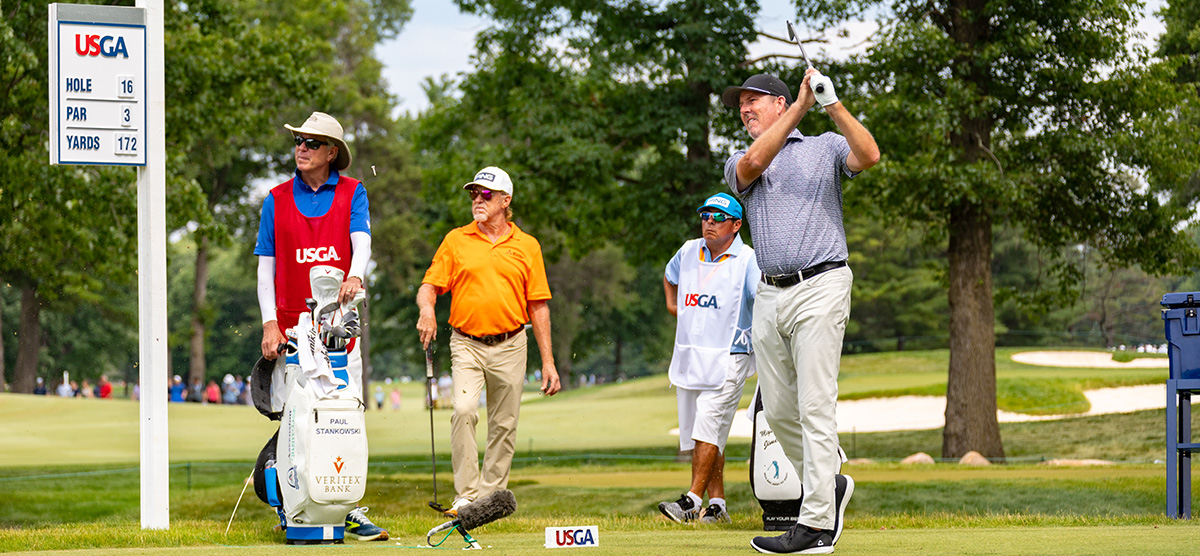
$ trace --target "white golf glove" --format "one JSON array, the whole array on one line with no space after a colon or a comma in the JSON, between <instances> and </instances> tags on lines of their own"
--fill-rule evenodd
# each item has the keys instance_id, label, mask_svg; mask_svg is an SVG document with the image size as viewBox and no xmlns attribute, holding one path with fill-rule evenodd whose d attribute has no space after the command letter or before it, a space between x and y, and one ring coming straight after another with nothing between
<instances>
[{"instance_id":1,"label":"white golf glove","mask_svg":"<svg viewBox=\"0 0 1200 556\"><path fill-rule=\"evenodd\" d=\"M823 106L827 106L838 102L838 100L831 79L827 76L820 73L813 73L810 78L809 83L817 102Z\"/></svg>"}]
</instances>

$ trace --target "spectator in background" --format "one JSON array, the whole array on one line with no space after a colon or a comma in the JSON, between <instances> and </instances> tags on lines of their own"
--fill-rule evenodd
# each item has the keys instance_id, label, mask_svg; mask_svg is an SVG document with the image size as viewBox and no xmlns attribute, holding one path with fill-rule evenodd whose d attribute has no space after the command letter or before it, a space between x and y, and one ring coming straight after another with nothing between
<instances>
[{"instance_id":1,"label":"spectator in background","mask_svg":"<svg viewBox=\"0 0 1200 556\"><path fill-rule=\"evenodd\" d=\"M76 381L72 380L70 383L71 393L71 397L78 397L82 395L79 387Z\"/></svg>"},{"instance_id":2,"label":"spectator in background","mask_svg":"<svg viewBox=\"0 0 1200 556\"><path fill-rule=\"evenodd\" d=\"M247 398L249 390L248 385L248 381L243 379L242 375L235 375L235 383L237 394L235 403L242 405L248 405L249 403Z\"/></svg>"},{"instance_id":3,"label":"spectator in background","mask_svg":"<svg viewBox=\"0 0 1200 556\"><path fill-rule=\"evenodd\" d=\"M95 392L89 382L85 379L83 379L77 395L81 397L90 399L95 397Z\"/></svg>"},{"instance_id":4,"label":"spectator in background","mask_svg":"<svg viewBox=\"0 0 1200 556\"><path fill-rule=\"evenodd\" d=\"M221 404L221 390L214 380L210 380L205 390L204 402L206 403Z\"/></svg>"},{"instance_id":5,"label":"spectator in background","mask_svg":"<svg viewBox=\"0 0 1200 556\"><path fill-rule=\"evenodd\" d=\"M174 375L172 383L169 389L169 402L181 403L185 401L185 394L186 388L180 375Z\"/></svg>"},{"instance_id":6,"label":"spectator in background","mask_svg":"<svg viewBox=\"0 0 1200 556\"><path fill-rule=\"evenodd\" d=\"M384 406L385 396L382 386L377 385L375 389L374 395L377 407L377 410L383 410Z\"/></svg>"},{"instance_id":7,"label":"spectator in background","mask_svg":"<svg viewBox=\"0 0 1200 556\"><path fill-rule=\"evenodd\" d=\"M102 399L111 399L113 387L108 378L107 375L101 375L97 389L98 391L98 397Z\"/></svg>"},{"instance_id":8,"label":"spectator in background","mask_svg":"<svg viewBox=\"0 0 1200 556\"><path fill-rule=\"evenodd\" d=\"M205 393L205 389L203 384L199 378L193 379L188 391L187 396L187 402L200 403L204 401Z\"/></svg>"},{"instance_id":9,"label":"spectator in background","mask_svg":"<svg viewBox=\"0 0 1200 556\"><path fill-rule=\"evenodd\" d=\"M40 395L44 396L47 394L47 390L44 381L43 377L37 377L35 387L33 393L35 395Z\"/></svg>"},{"instance_id":10,"label":"spectator in background","mask_svg":"<svg viewBox=\"0 0 1200 556\"><path fill-rule=\"evenodd\" d=\"M230 374L226 374L223 379L222 394L222 403L231 405L237 403L238 389L234 377Z\"/></svg>"},{"instance_id":11,"label":"spectator in background","mask_svg":"<svg viewBox=\"0 0 1200 556\"><path fill-rule=\"evenodd\" d=\"M400 410L401 406L401 396L400 392L398 388L394 388L390 394L391 410L396 411Z\"/></svg>"},{"instance_id":12,"label":"spectator in background","mask_svg":"<svg viewBox=\"0 0 1200 556\"><path fill-rule=\"evenodd\" d=\"M56 392L59 397L63 397L65 398L74 396L74 389L65 379L57 385Z\"/></svg>"},{"instance_id":13,"label":"spectator in background","mask_svg":"<svg viewBox=\"0 0 1200 556\"><path fill-rule=\"evenodd\" d=\"M140 400L140 382L134 384L131 396L131 401L136 401Z\"/></svg>"}]
</instances>

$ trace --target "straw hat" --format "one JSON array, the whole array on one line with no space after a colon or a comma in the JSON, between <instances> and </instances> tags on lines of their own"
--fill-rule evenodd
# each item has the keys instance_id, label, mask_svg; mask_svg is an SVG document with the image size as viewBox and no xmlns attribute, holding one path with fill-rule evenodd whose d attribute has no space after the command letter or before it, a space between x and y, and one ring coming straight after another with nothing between
<instances>
[{"instance_id":1,"label":"straw hat","mask_svg":"<svg viewBox=\"0 0 1200 556\"><path fill-rule=\"evenodd\" d=\"M334 169L340 171L350 166L352 161L352 155L343 137L343 127L334 117L322 112L313 112L301 127L295 127L285 124L285 128L294 133L302 133L321 136L328 138L338 147L338 154L332 165Z\"/></svg>"}]
</instances>

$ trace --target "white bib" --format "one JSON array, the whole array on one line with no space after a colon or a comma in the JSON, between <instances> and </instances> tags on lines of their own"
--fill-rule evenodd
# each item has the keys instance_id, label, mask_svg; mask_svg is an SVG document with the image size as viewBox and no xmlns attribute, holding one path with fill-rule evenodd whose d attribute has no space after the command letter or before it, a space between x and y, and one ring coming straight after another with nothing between
<instances>
[{"instance_id":1,"label":"white bib","mask_svg":"<svg viewBox=\"0 0 1200 556\"><path fill-rule=\"evenodd\" d=\"M668 375L672 384L679 388L709 390L720 388L729 367L731 347L735 338L748 332L738 328L747 265L754 257L752 250L744 245L738 257L731 257L721 262L703 262L699 259L705 242L702 238L688 241L682 249L677 299L677 323L674 351Z\"/></svg>"}]
</instances>

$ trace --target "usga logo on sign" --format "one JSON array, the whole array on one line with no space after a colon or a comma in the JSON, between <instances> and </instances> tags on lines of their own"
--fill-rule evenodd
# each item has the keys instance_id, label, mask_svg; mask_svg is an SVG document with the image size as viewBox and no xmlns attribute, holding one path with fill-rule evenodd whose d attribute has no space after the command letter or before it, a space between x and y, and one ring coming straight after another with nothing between
<instances>
[{"instance_id":1,"label":"usga logo on sign","mask_svg":"<svg viewBox=\"0 0 1200 556\"><path fill-rule=\"evenodd\" d=\"M545 532L545 548L559 548L592 547L598 546L598 526L574 526L570 527L546 527Z\"/></svg>"}]
</instances>

